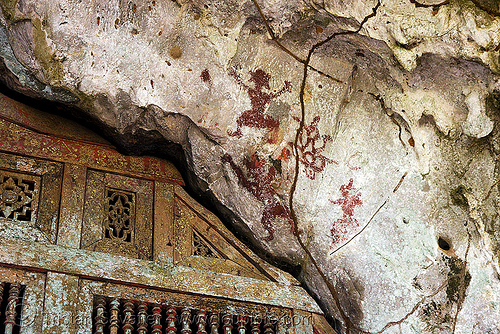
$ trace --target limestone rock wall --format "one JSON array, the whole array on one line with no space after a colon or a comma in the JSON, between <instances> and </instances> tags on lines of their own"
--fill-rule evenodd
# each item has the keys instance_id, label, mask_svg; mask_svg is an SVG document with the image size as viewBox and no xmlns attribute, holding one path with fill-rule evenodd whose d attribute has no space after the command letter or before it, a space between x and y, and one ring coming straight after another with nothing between
<instances>
[{"instance_id":1,"label":"limestone rock wall","mask_svg":"<svg viewBox=\"0 0 500 334\"><path fill-rule=\"evenodd\" d=\"M140 148L142 139L180 144L190 170L213 199L233 213L234 221L264 252L302 266L301 278L344 333L500 333L500 220L499 216L500 92L500 15L496 1L464 0L362 0L358 1L208 0L187 1L155 0L1 0L0 54L3 83L27 95L62 102L80 109L114 131L115 139Z\"/></svg>"}]
</instances>

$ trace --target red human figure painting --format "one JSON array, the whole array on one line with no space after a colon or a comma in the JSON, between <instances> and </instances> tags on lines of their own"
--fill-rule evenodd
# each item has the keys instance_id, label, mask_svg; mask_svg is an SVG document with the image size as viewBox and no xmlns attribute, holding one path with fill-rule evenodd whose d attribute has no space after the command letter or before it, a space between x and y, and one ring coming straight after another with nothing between
<instances>
[{"instance_id":1,"label":"red human figure painting","mask_svg":"<svg viewBox=\"0 0 500 334\"><path fill-rule=\"evenodd\" d=\"M250 159L245 161L245 166L247 170L246 175L234 162L232 158L229 154L225 154L220 158L224 163L229 163L232 169L236 174L241 185L255 196L264 205L264 209L261 220L262 227L268 232L268 236L263 239L269 241L274 239L274 231L273 223L276 218L280 217L289 222L293 229L294 224L291 218L289 209L281 204L275 189L272 184L276 177L276 170L273 165L266 164L265 160L261 160L253 154Z\"/></svg>"},{"instance_id":2,"label":"red human figure painting","mask_svg":"<svg viewBox=\"0 0 500 334\"><path fill-rule=\"evenodd\" d=\"M338 162L335 161L328 158L322 154L326 147L327 143L333 141L330 135L321 135L318 128L318 123L320 120L320 116L316 116L313 120L310 125L304 126L303 130L300 132L297 145L297 150L299 154L299 161L305 168L306 176L312 180L316 178L316 173L322 172L325 168L327 164L333 163L338 165ZM288 144L293 147L293 143L291 142ZM294 119L300 121L300 119L294 117Z\"/></svg>"},{"instance_id":3,"label":"red human figure painting","mask_svg":"<svg viewBox=\"0 0 500 334\"><path fill-rule=\"evenodd\" d=\"M360 198L361 194L353 186L353 181L352 177L347 185L341 185L340 190L342 197L334 201L330 199L328 200L333 204L340 205L343 213L342 218L337 219L333 224L331 229L332 245L342 241L346 241L349 230L359 227L358 221L353 217L355 208L363 204Z\"/></svg>"},{"instance_id":4,"label":"red human figure painting","mask_svg":"<svg viewBox=\"0 0 500 334\"><path fill-rule=\"evenodd\" d=\"M242 135L241 128L244 126L263 129L274 130L278 129L280 122L271 116L265 114L266 109L272 100L278 97L285 92L291 92L291 83L287 81L284 82L284 86L279 92L269 92L270 88L269 82L270 78L269 74L260 69L253 71L249 71L251 76L250 81L254 83L253 87L246 85L241 79L241 78L233 68L229 74L234 77L239 85L248 92L251 104L251 109L243 112L237 119L237 128L234 132L228 131L228 135L240 138ZM268 92L264 91L265 88Z\"/></svg>"}]
</instances>

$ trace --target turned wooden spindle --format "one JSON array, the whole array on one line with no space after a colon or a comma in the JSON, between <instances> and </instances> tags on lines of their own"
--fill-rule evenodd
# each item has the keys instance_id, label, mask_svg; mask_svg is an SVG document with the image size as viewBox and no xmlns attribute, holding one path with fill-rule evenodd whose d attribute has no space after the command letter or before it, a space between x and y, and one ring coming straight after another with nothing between
<instances>
[{"instance_id":1,"label":"turned wooden spindle","mask_svg":"<svg viewBox=\"0 0 500 334\"><path fill-rule=\"evenodd\" d=\"M94 319L95 323L95 330L94 334L104 334L104 327L107 321L106 314L106 303L104 299L102 298L98 298L97 302L96 311L96 315Z\"/></svg>"},{"instance_id":2,"label":"turned wooden spindle","mask_svg":"<svg viewBox=\"0 0 500 334\"><path fill-rule=\"evenodd\" d=\"M138 308L138 324L137 333L140 334L147 334L147 306L145 303L141 303Z\"/></svg>"},{"instance_id":3,"label":"turned wooden spindle","mask_svg":"<svg viewBox=\"0 0 500 334\"><path fill-rule=\"evenodd\" d=\"M274 334L273 325L270 319L268 318L266 318L264 322L264 334Z\"/></svg>"},{"instance_id":4,"label":"turned wooden spindle","mask_svg":"<svg viewBox=\"0 0 500 334\"><path fill-rule=\"evenodd\" d=\"M260 330L261 318L257 317L253 317L251 321L251 334L260 334Z\"/></svg>"},{"instance_id":5,"label":"turned wooden spindle","mask_svg":"<svg viewBox=\"0 0 500 334\"><path fill-rule=\"evenodd\" d=\"M166 325L167 323L166 334L176 334L177 330L176 327L176 314L177 314L174 308L172 307L168 309L167 314Z\"/></svg>"},{"instance_id":6,"label":"turned wooden spindle","mask_svg":"<svg viewBox=\"0 0 500 334\"><path fill-rule=\"evenodd\" d=\"M237 318L237 324L238 334L245 334L246 332L247 318L246 316L238 315Z\"/></svg>"},{"instance_id":7,"label":"turned wooden spindle","mask_svg":"<svg viewBox=\"0 0 500 334\"><path fill-rule=\"evenodd\" d=\"M206 311L202 309L203 310L199 310L197 317L197 329L196 334L207 334L206 329L206 324L207 320Z\"/></svg>"},{"instance_id":8,"label":"turned wooden spindle","mask_svg":"<svg viewBox=\"0 0 500 334\"><path fill-rule=\"evenodd\" d=\"M155 305L153 308L152 312L153 312L153 326L152 334L162 334L161 328L162 330L161 319L161 309L160 305Z\"/></svg>"},{"instance_id":9,"label":"turned wooden spindle","mask_svg":"<svg viewBox=\"0 0 500 334\"><path fill-rule=\"evenodd\" d=\"M191 334L190 323L191 325L191 313L190 309L186 308L185 307L182 311L181 316L181 321L182 325L181 334Z\"/></svg>"},{"instance_id":10,"label":"turned wooden spindle","mask_svg":"<svg viewBox=\"0 0 500 334\"><path fill-rule=\"evenodd\" d=\"M134 329L133 323L134 325L134 305L131 301L127 301L124 305L124 313L123 330L124 334L132 334L132 333Z\"/></svg>"},{"instance_id":11,"label":"turned wooden spindle","mask_svg":"<svg viewBox=\"0 0 500 334\"><path fill-rule=\"evenodd\" d=\"M218 334L219 320L219 315L215 313L213 313L210 317L210 334Z\"/></svg>"},{"instance_id":12,"label":"turned wooden spindle","mask_svg":"<svg viewBox=\"0 0 500 334\"><path fill-rule=\"evenodd\" d=\"M0 305L2 302L3 298L3 294L5 283L6 282L0 282Z\"/></svg>"},{"instance_id":13,"label":"turned wooden spindle","mask_svg":"<svg viewBox=\"0 0 500 334\"><path fill-rule=\"evenodd\" d=\"M232 324L233 320L233 316L229 314L225 314L222 319L223 325L223 333L226 334L231 334L232 328L233 328Z\"/></svg>"},{"instance_id":14,"label":"turned wooden spindle","mask_svg":"<svg viewBox=\"0 0 500 334\"><path fill-rule=\"evenodd\" d=\"M119 325L119 320L118 318L120 303L118 299L113 299L110 304L110 324L109 326L110 330L110 334L116 334L118 333Z\"/></svg>"},{"instance_id":15,"label":"turned wooden spindle","mask_svg":"<svg viewBox=\"0 0 500 334\"><path fill-rule=\"evenodd\" d=\"M11 283L9 291L8 302L6 311L5 326L5 334L12 334L15 325L16 319L17 312L16 314L16 309L19 297L21 285L17 283Z\"/></svg>"}]
</instances>

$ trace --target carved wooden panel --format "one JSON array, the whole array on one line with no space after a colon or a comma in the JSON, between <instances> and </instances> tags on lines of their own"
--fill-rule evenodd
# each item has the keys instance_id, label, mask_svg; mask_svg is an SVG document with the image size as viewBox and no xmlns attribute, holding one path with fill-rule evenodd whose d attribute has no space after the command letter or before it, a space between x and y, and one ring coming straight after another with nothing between
<instances>
[{"instance_id":1,"label":"carved wooden panel","mask_svg":"<svg viewBox=\"0 0 500 334\"><path fill-rule=\"evenodd\" d=\"M56 242L63 167L61 164L44 160L18 156L4 153L0 153L0 236L13 237L52 243Z\"/></svg>"},{"instance_id":2,"label":"carved wooden panel","mask_svg":"<svg viewBox=\"0 0 500 334\"><path fill-rule=\"evenodd\" d=\"M290 333L291 325L289 320L292 315L291 310L263 305L237 302L218 298L206 297L142 288L110 283L104 283L88 280L82 280L80 295L81 302L78 307L78 314L77 333L88 333L91 327L93 333L130 333L157 334L162 333L177 334L204 333L273 334Z\"/></svg>"},{"instance_id":3,"label":"carved wooden panel","mask_svg":"<svg viewBox=\"0 0 500 334\"><path fill-rule=\"evenodd\" d=\"M145 180L92 170L87 172L87 181L83 220L81 248L142 259L152 259L153 213L153 207L154 189L152 181Z\"/></svg>"},{"instance_id":4,"label":"carved wooden panel","mask_svg":"<svg viewBox=\"0 0 500 334\"><path fill-rule=\"evenodd\" d=\"M192 267L216 272L262 279L268 279L258 267L247 258L243 249L236 248L238 247L226 239L220 227L215 222L216 217L205 209L203 213L197 210L203 208L177 187L174 203L174 263Z\"/></svg>"},{"instance_id":5,"label":"carved wooden panel","mask_svg":"<svg viewBox=\"0 0 500 334\"><path fill-rule=\"evenodd\" d=\"M42 332L42 320L45 274L37 273L22 270L0 267L0 320L0 333L8 333L37 334Z\"/></svg>"}]
</instances>

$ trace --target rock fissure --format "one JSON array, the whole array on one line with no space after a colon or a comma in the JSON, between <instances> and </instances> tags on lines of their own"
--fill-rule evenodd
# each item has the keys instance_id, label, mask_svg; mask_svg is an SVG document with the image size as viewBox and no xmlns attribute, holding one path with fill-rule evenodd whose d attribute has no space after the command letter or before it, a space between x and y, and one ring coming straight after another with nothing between
<instances>
[{"instance_id":1,"label":"rock fissure","mask_svg":"<svg viewBox=\"0 0 500 334\"><path fill-rule=\"evenodd\" d=\"M467 267L467 263L468 255L470 248L471 239L472 237L470 233L469 234L466 251L465 253L461 271L459 277L460 285L459 283L457 307L452 324L452 333L454 334L456 330L456 326L459 314L462 308L463 303L465 299L466 292L468 285L466 281Z\"/></svg>"}]
</instances>

